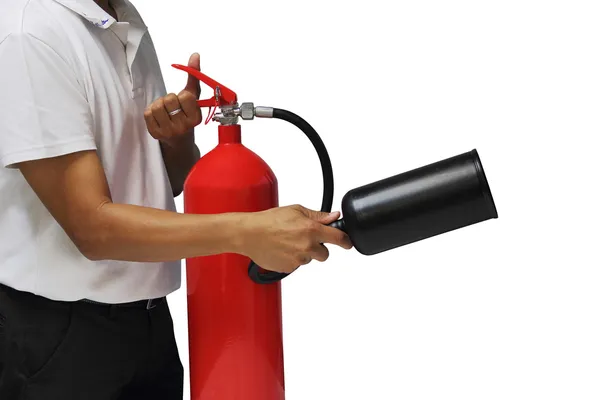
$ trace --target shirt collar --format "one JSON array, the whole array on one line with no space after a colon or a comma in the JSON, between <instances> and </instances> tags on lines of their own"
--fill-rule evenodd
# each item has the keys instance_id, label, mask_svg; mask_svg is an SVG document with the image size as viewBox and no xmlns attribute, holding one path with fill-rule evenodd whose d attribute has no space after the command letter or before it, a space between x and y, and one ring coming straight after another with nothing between
<instances>
[{"instance_id":1,"label":"shirt collar","mask_svg":"<svg viewBox=\"0 0 600 400\"><path fill-rule=\"evenodd\" d=\"M117 22L115 19L92 0L54 0L84 18L97 27L104 29L108 28ZM128 0L113 0L112 3L119 17L119 22L127 22L142 30L146 30L147 28L140 16Z\"/></svg>"},{"instance_id":2,"label":"shirt collar","mask_svg":"<svg viewBox=\"0 0 600 400\"><path fill-rule=\"evenodd\" d=\"M133 5L127 0L112 0L111 2L118 16L120 22L127 23L113 30L122 42L126 43L126 55L130 75L132 78L133 90L137 90L143 81L133 70L133 63L137 56L142 39L147 34L148 30L141 17ZM92 0L54 0L81 16L97 27L106 30L118 22Z\"/></svg>"}]
</instances>

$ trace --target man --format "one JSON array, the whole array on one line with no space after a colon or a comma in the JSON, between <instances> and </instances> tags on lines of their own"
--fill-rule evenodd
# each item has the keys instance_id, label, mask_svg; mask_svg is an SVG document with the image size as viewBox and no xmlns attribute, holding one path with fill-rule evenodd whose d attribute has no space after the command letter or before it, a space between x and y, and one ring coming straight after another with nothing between
<instances>
[{"instance_id":1,"label":"man","mask_svg":"<svg viewBox=\"0 0 600 400\"><path fill-rule=\"evenodd\" d=\"M351 249L350 241L341 231L325 226L340 215L319 213L299 206L283 207L257 213L234 213L219 215L185 215L175 211L174 196L180 195L185 177L200 155L194 143L193 129L203 118L194 101L199 97L199 83L190 77L181 93L167 95L150 35L138 13L127 0L12 0L3 2L0 17L0 325L0 400L35 400L182 399L183 370L174 339L172 322L165 296L180 288L181 259L230 252L246 255L264 268L287 273L312 260L325 261L329 254L323 242ZM188 65L200 69L198 54L193 54Z\"/></svg>"}]
</instances>

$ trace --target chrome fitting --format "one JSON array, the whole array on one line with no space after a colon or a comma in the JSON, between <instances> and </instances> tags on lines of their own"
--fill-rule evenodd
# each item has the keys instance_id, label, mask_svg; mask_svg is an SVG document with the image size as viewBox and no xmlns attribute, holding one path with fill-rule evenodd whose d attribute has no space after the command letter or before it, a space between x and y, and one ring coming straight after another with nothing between
<instances>
[{"instance_id":1,"label":"chrome fitting","mask_svg":"<svg viewBox=\"0 0 600 400\"><path fill-rule=\"evenodd\" d=\"M240 107L240 115L243 120L252 120L254 117L254 104L250 102L248 103L242 103Z\"/></svg>"},{"instance_id":2,"label":"chrome fitting","mask_svg":"<svg viewBox=\"0 0 600 400\"><path fill-rule=\"evenodd\" d=\"M218 121L222 125L234 125L238 123L238 118L240 111L237 104L226 106L221 106L221 112L215 113L213 117L213 121Z\"/></svg>"},{"instance_id":3,"label":"chrome fitting","mask_svg":"<svg viewBox=\"0 0 600 400\"><path fill-rule=\"evenodd\" d=\"M273 118L273 107L254 107L254 103L248 102L247 103L243 103L239 107L237 103L230 105L221 107L221 111L217 113L212 117L213 121L217 121L222 125L232 125L238 123L238 118L240 117L244 120L252 120L256 117L265 118Z\"/></svg>"},{"instance_id":4,"label":"chrome fitting","mask_svg":"<svg viewBox=\"0 0 600 400\"><path fill-rule=\"evenodd\" d=\"M260 107L260 106L255 108L255 116L258 118L272 118L273 116L273 108L271 107Z\"/></svg>"}]
</instances>

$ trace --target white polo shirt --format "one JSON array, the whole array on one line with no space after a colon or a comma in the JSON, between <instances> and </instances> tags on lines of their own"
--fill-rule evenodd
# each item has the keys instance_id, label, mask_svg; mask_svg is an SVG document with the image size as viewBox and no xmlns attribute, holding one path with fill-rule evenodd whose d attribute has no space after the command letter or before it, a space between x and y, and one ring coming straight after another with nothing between
<instances>
[{"instance_id":1,"label":"white polo shirt","mask_svg":"<svg viewBox=\"0 0 600 400\"><path fill-rule=\"evenodd\" d=\"M51 157L84 150L96 149L104 168L114 202L171 210L175 210L174 200L158 142L148 134L143 115L146 106L166 93L154 47L147 29L134 7L126 0L115 1L119 23L91 0L11 0L3 2L0 14L0 175L0 283L56 300L76 300L84 298L107 303L127 302L167 295L180 287L181 263L138 263L111 261L92 262L84 257L49 213L13 164L23 161Z\"/></svg>"}]
</instances>

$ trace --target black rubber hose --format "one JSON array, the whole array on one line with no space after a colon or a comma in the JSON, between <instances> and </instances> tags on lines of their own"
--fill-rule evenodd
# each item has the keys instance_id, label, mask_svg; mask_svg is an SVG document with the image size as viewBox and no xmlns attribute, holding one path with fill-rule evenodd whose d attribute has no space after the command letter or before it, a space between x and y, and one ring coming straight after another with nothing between
<instances>
[{"instance_id":1,"label":"black rubber hose","mask_svg":"<svg viewBox=\"0 0 600 400\"><path fill-rule=\"evenodd\" d=\"M326 147L318 134L310 124L296 114L285 110L274 108L272 117L286 121L294 125L304 132L313 145L318 155L321 166L323 178L323 197L320 211L325 212L331 212L334 192L334 186L332 166ZM251 260L248 271L248 273L251 279L258 284L265 284L277 282L289 275L289 274L272 271L267 271L261 272L259 266Z\"/></svg>"}]
</instances>

